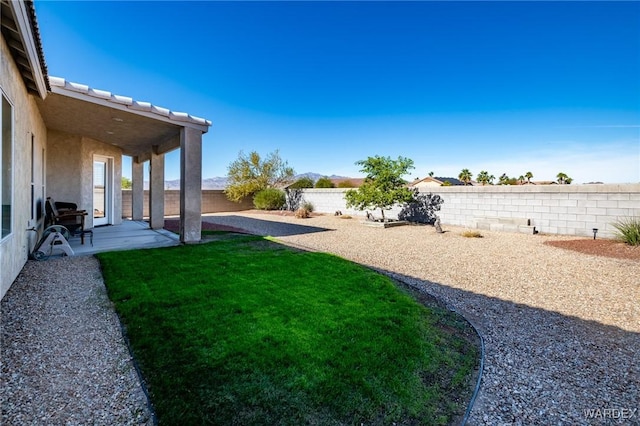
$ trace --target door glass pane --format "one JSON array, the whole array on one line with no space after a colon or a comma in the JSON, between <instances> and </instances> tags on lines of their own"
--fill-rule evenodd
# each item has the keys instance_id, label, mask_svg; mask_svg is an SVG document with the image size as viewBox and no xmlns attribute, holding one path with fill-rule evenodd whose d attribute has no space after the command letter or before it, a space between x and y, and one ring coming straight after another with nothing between
<instances>
[{"instance_id":1,"label":"door glass pane","mask_svg":"<svg viewBox=\"0 0 640 426\"><path fill-rule=\"evenodd\" d=\"M93 218L105 218L106 196L105 186L106 180L106 163L102 161L94 161L94 173L93 196Z\"/></svg>"}]
</instances>

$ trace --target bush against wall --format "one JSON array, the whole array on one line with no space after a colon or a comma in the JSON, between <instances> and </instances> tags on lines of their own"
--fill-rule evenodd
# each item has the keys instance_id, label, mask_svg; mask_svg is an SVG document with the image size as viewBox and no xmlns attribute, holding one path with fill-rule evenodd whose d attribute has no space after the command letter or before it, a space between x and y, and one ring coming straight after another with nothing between
<instances>
[{"instance_id":1,"label":"bush against wall","mask_svg":"<svg viewBox=\"0 0 640 426\"><path fill-rule=\"evenodd\" d=\"M278 210L284 207L286 202L285 197L284 191L278 189L272 188L267 188L256 193L253 199L254 205L257 209L264 210Z\"/></svg>"},{"instance_id":2,"label":"bush against wall","mask_svg":"<svg viewBox=\"0 0 640 426\"><path fill-rule=\"evenodd\" d=\"M327 177L326 176L318 179L318 180L315 184L315 188L334 188L335 186L333 182Z\"/></svg>"}]
</instances>

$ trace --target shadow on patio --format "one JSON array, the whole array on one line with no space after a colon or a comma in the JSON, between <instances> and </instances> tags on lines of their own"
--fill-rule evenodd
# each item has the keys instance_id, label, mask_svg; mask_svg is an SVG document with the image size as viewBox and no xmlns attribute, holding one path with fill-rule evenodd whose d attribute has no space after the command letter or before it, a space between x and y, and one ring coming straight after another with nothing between
<instances>
[{"instance_id":1,"label":"shadow on patio","mask_svg":"<svg viewBox=\"0 0 640 426\"><path fill-rule=\"evenodd\" d=\"M76 255L89 255L101 252L120 250L139 249L174 246L180 244L178 235L163 229L157 230L150 229L148 222L140 221L123 220L122 224L118 225L112 225L93 228L93 237L89 234L85 235L85 241L82 245L80 237L71 237L69 243ZM60 250L55 250L54 255L60 253Z\"/></svg>"}]
</instances>

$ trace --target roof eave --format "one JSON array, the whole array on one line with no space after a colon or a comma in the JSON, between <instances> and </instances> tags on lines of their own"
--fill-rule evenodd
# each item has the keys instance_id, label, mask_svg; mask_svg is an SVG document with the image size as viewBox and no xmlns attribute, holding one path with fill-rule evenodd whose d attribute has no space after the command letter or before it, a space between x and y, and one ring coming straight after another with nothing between
<instances>
[{"instance_id":1,"label":"roof eave","mask_svg":"<svg viewBox=\"0 0 640 426\"><path fill-rule=\"evenodd\" d=\"M69 82L59 77L50 77L51 92L83 101L92 103L161 121L179 126L197 129L203 133L207 133L212 124L211 121L184 113L176 112L144 102L140 102L125 96L116 95L106 91L93 89L88 86L76 83Z\"/></svg>"},{"instance_id":2,"label":"roof eave","mask_svg":"<svg viewBox=\"0 0 640 426\"><path fill-rule=\"evenodd\" d=\"M14 12L16 25L23 40L22 41L31 69L39 96L43 99L46 97L48 90L48 82L44 64L42 60L42 48L37 27L31 23L35 21L35 14L33 8L33 4L20 1L11 1L10 4Z\"/></svg>"}]
</instances>

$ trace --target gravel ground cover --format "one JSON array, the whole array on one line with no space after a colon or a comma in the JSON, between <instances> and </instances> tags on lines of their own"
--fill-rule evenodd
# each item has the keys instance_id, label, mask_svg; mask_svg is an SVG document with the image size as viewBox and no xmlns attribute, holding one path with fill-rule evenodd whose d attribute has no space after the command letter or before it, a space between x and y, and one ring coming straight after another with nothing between
<instances>
[{"instance_id":1,"label":"gravel ground cover","mask_svg":"<svg viewBox=\"0 0 640 426\"><path fill-rule=\"evenodd\" d=\"M461 236L462 228L444 226L446 233L436 234L431 226L408 226L385 229L365 227L357 220L324 215L302 220L288 216L250 212L206 215L204 222L241 228L260 235L270 235L283 242L315 250L331 252L390 274L438 298L473 322L483 335L486 350L485 369L480 390L468 424L640 424L640 262L579 253L543 244L548 241L575 240L575 237L482 232L484 238L465 238Z\"/></svg>"},{"instance_id":2,"label":"gravel ground cover","mask_svg":"<svg viewBox=\"0 0 640 426\"><path fill-rule=\"evenodd\" d=\"M1 372L0 381L1 425L152 425L152 420L145 396L122 335L119 321L107 296L97 260L92 257L64 257L43 262L29 261L0 304L1 346L0 352Z\"/></svg>"}]
</instances>

